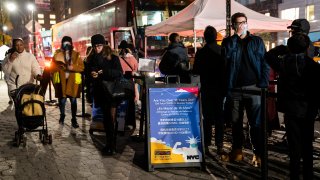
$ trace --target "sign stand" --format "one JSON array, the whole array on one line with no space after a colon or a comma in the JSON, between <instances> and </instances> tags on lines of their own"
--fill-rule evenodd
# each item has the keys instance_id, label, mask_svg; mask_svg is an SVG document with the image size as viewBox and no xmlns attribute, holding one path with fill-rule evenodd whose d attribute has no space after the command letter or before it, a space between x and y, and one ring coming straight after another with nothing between
<instances>
[{"instance_id":1,"label":"sign stand","mask_svg":"<svg viewBox=\"0 0 320 180\"><path fill-rule=\"evenodd\" d=\"M148 170L152 171L156 168L179 167L204 167L204 151L203 130L201 117L199 84L147 84L146 89L146 102L147 119L146 123L148 162Z\"/></svg>"}]
</instances>

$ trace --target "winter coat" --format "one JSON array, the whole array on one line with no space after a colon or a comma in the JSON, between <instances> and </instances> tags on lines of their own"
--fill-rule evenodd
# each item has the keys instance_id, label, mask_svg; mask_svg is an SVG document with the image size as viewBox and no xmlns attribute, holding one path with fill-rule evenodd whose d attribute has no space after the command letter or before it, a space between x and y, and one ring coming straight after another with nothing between
<instances>
[{"instance_id":1,"label":"winter coat","mask_svg":"<svg viewBox=\"0 0 320 180\"><path fill-rule=\"evenodd\" d=\"M13 90L19 87L24 84L29 83L33 83L34 79L37 75L41 75L40 67L38 62L34 56L33 54L29 53L24 50L23 52L19 54L17 58L12 62L9 60L10 54L5 57L4 63L2 68L5 75L5 79L7 82L9 91Z\"/></svg>"},{"instance_id":2,"label":"winter coat","mask_svg":"<svg viewBox=\"0 0 320 180\"><path fill-rule=\"evenodd\" d=\"M115 55L111 55L111 60L108 60L103 57L101 53L99 54L95 54L89 57L88 66L88 68L89 72L102 70L102 74L97 77L99 78L92 78L93 82L93 96L94 102L97 107L101 106L104 104L112 104L113 102L105 96L103 88L102 81L114 81L114 80L123 76L122 74L123 70L122 70L120 62L119 57Z\"/></svg>"},{"instance_id":3,"label":"winter coat","mask_svg":"<svg viewBox=\"0 0 320 180\"><path fill-rule=\"evenodd\" d=\"M168 72L164 74L168 75L179 75L180 77L180 82L183 83L190 83L191 79L190 77L189 66L189 58L186 49L182 43L170 43L168 47L167 46L166 51L163 56L161 61L170 62L171 60L172 64L174 64L169 66L174 66L174 68ZM162 73L161 65L159 65L160 70ZM174 62L172 62L173 59Z\"/></svg>"},{"instance_id":4,"label":"winter coat","mask_svg":"<svg viewBox=\"0 0 320 180\"><path fill-rule=\"evenodd\" d=\"M277 56L278 53L274 51L278 51L282 49L276 48L278 49L273 49L266 53L266 58L272 67L279 73L278 90L278 105L279 111L283 112L289 115L297 117L305 117L306 115L308 106L310 103L315 104L319 104L320 98L319 93L320 89L318 85L318 77L320 77L320 65L315 62L309 57L303 53L299 54L292 54L288 53L281 56Z\"/></svg>"},{"instance_id":5,"label":"winter coat","mask_svg":"<svg viewBox=\"0 0 320 180\"><path fill-rule=\"evenodd\" d=\"M73 50L72 51L71 59L71 63L73 67L73 70L69 71L69 76L67 80L66 77L66 68L68 63L65 62L65 58L64 51L58 49L55 53L53 57L52 66L51 64L52 72L53 76L56 71L59 75L60 81L60 83L56 83L54 84L55 90L55 97L58 98L67 97L67 96L79 98L80 97L81 89L81 83L79 84L76 83L76 76L80 77L79 76L81 72L83 72L84 68L84 64L82 59L81 58L79 53ZM62 66L63 68L60 67ZM78 73L77 75L75 74Z\"/></svg>"},{"instance_id":6,"label":"winter coat","mask_svg":"<svg viewBox=\"0 0 320 180\"><path fill-rule=\"evenodd\" d=\"M225 38L222 43L222 54L226 61L226 67L227 75L226 73L227 85L227 90L228 92L235 87L240 66L242 58L243 48L241 42L241 40L239 36L235 34L235 35ZM248 33L248 42L246 50L248 55L249 61L256 75L258 81L256 86L260 88L267 88L269 81L269 74L270 68L264 58L265 50L265 46L262 39L260 37L252 35Z\"/></svg>"},{"instance_id":7,"label":"winter coat","mask_svg":"<svg viewBox=\"0 0 320 180\"><path fill-rule=\"evenodd\" d=\"M178 55L180 60L184 62L187 62L188 64L189 60L188 55L186 49L182 43L172 43L167 47L167 51L171 51L173 53Z\"/></svg>"},{"instance_id":8,"label":"winter coat","mask_svg":"<svg viewBox=\"0 0 320 180\"><path fill-rule=\"evenodd\" d=\"M193 73L196 74L200 75L201 88L210 89L215 92L217 92L221 95L224 91L223 89L225 85L225 62L222 56L221 55L221 48L216 42L214 43L206 44L204 47L197 51L193 67Z\"/></svg>"}]
</instances>

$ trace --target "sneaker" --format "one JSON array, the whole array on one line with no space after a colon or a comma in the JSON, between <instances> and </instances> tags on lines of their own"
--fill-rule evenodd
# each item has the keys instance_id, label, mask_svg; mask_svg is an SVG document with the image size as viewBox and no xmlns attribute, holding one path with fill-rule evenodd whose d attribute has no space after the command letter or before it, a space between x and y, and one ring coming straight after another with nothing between
<instances>
[{"instance_id":1,"label":"sneaker","mask_svg":"<svg viewBox=\"0 0 320 180\"><path fill-rule=\"evenodd\" d=\"M79 128L79 126L77 122L73 123L72 122L72 127L75 128Z\"/></svg>"},{"instance_id":2,"label":"sneaker","mask_svg":"<svg viewBox=\"0 0 320 180\"><path fill-rule=\"evenodd\" d=\"M11 99L8 103L8 104L12 104L13 102Z\"/></svg>"},{"instance_id":3,"label":"sneaker","mask_svg":"<svg viewBox=\"0 0 320 180\"><path fill-rule=\"evenodd\" d=\"M232 149L232 150L228 155L229 161L234 161L238 162L243 160L243 156L242 149Z\"/></svg>"},{"instance_id":4,"label":"sneaker","mask_svg":"<svg viewBox=\"0 0 320 180\"><path fill-rule=\"evenodd\" d=\"M258 155L254 155L252 161L253 166L256 167L260 167L261 165L261 159Z\"/></svg>"}]
</instances>

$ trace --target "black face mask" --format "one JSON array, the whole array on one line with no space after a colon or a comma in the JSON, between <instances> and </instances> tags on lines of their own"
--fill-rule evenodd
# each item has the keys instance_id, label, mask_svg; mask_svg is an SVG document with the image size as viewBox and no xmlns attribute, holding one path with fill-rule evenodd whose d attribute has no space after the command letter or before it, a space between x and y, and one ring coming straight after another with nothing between
<instances>
[{"instance_id":1,"label":"black face mask","mask_svg":"<svg viewBox=\"0 0 320 180\"><path fill-rule=\"evenodd\" d=\"M63 46L63 49L67 51L68 50L72 50L72 45L68 44L67 44Z\"/></svg>"}]
</instances>

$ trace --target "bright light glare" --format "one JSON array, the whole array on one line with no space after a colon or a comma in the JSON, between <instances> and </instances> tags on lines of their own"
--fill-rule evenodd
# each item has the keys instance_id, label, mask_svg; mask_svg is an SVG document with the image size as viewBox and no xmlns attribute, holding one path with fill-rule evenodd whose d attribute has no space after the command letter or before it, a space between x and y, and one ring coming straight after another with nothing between
<instances>
[{"instance_id":1,"label":"bright light glare","mask_svg":"<svg viewBox=\"0 0 320 180\"><path fill-rule=\"evenodd\" d=\"M77 22L89 21L93 19L93 16L89 15L82 15L82 14L76 17L76 19Z\"/></svg>"},{"instance_id":2,"label":"bright light glare","mask_svg":"<svg viewBox=\"0 0 320 180\"><path fill-rule=\"evenodd\" d=\"M31 11L34 11L35 10L35 6L32 4L30 2L27 6L27 9Z\"/></svg>"},{"instance_id":3,"label":"bright light glare","mask_svg":"<svg viewBox=\"0 0 320 180\"><path fill-rule=\"evenodd\" d=\"M2 28L3 28L3 31L7 31L8 29L8 27L4 25Z\"/></svg>"},{"instance_id":4,"label":"bright light glare","mask_svg":"<svg viewBox=\"0 0 320 180\"><path fill-rule=\"evenodd\" d=\"M8 2L6 5L7 9L12 12L16 10L17 8L16 4L12 2Z\"/></svg>"},{"instance_id":5,"label":"bright light glare","mask_svg":"<svg viewBox=\"0 0 320 180\"><path fill-rule=\"evenodd\" d=\"M51 65L51 61L46 61L44 62L45 66L45 67L49 68Z\"/></svg>"}]
</instances>

